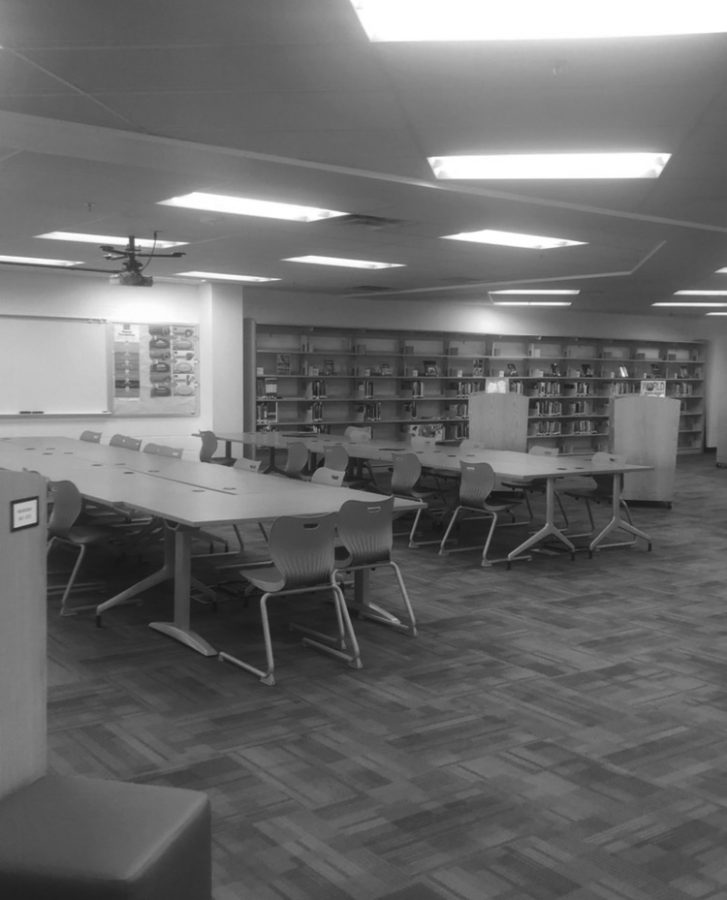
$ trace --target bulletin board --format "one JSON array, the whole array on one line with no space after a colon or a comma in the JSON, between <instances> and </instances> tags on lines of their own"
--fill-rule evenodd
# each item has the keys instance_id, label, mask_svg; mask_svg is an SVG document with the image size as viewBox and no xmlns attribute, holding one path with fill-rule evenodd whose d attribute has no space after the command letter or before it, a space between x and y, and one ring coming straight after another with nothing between
<instances>
[{"instance_id":1,"label":"bulletin board","mask_svg":"<svg viewBox=\"0 0 727 900\"><path fill-rule=\"evenodd\" d=\"M113 323L113 411L115 415L134 416L197 415L199 411L199 325L161 322L149 324L129 323Z\"/></svg>"},{"instance_id":2,"label":"bulletin board","mask_svg":"<svg viewBox=\"0 0 727 900\"><path fill-rule=\"evenodd\" d=\"M160 323L113 323L100 319L0 315L0 415L36 417L47 415L168 416L199 415L199 328L198 324Z\"/></svg>"}]
</instances>

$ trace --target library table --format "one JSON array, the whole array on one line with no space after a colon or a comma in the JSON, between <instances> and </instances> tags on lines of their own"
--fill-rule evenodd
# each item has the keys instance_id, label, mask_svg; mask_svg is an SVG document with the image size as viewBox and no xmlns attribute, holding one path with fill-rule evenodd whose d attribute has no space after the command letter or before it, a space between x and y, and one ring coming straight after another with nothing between
<instances>
[{"instance_id":1,"label":"library table","mask_svg":"<svg viewBox=\"0 0 727 900\"><path fill-rule=\"evenodd\" d=\"M500 480L525 484L533 480L545 481L546 511L543 525L507 555L508 563L522 557L532 548L547 539L553 539L564 545L573 557L576 549L573 543L555 523L555 491L558 479L579 476L611 475L613 480L613 500L610 520L589 542L588 549L591 554L604 544L607 537L615 531L623 531L644 540L651 549L651 537L623 518L621 505L622 477L623 473L650 470L650 466L611 462L596 465L587 456L547 456L507 450L473 449L462 452L459 447L432 444L413 446L407 441L388 440L348 441L341 437L311 433L306 439L298 436L294 440L303 440L313 453L322 453L328 445L342 444L351 458L373 461L391 461L397 453L416 453L423 467L456 474L460 471L460 460L489 463ZM285 434L280 432L260 432L255 436L248 434L223 434L218 437L226 442L254 443L258 446L285 447Z\"/></svg>"},{"instance_id":2,"label":"library table","mask_svg":"<svg viewBox=\"0 0 727 900\"><path fill-rule=\"evenodd\" d=\"M340 487L332 487L195 462L189 462L58 437L0 439L0 466L16 470L31 469L52 480L71 479L87 499L120 507L129 506L164 521L164 561L160 569L96 606L97 618L112 607L128 602L151 587L171 579L174 593L174 617L172 622L152 622L150 626L206 656L216 655L216 650L190 627L191 549L194 533L210 527L271 520L283 515L316 515L338 511L342 503L350 499L370 501L372 494ZM415 508L419 504L402 501L395 505L400 512ZM361 586L356 599L361 600Z\"/></svg>"}]
</instances>

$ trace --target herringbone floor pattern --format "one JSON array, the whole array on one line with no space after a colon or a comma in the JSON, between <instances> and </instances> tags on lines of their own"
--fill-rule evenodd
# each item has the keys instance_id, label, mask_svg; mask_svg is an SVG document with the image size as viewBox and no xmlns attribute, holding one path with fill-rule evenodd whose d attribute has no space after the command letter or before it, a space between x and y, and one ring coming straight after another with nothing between
<instances>
[{"instance_id":1,"label":"herringbone floor pattern","mask_svg":"<svg viewBox=\"0 0 727 900\"><path fill-rule=\"evenodd\" d=\"M198 656L147 628L147 621L169 615L170 598L163 592L108 614L100 631L87 613L61 619L50 600L50 766L56 771L192 787L209 792L214 812L215 900L658 900L725 900L727 890L727 474L707 455L680 459L674 508L636 507L634 520L655 537L651 554L639 547L576 557L536 555L530 563L481 569L476 551L439 558L432 547L396 550L419 617L420 635L413 639L370 622L356 621L365 667L359 672L305 647L286 628L288 608L281 604L273 613L279 685L269 689L236 668ZM215 645L261 658L257 606L232 598L213 608L195 605L194 627ZM393 582L383 570L372 577L374 595L394 602ZM129 581L128 562L105 567L109 581ZM314 599L310 615L329 617L331 610Z\"/></svg>"}]
</instances>

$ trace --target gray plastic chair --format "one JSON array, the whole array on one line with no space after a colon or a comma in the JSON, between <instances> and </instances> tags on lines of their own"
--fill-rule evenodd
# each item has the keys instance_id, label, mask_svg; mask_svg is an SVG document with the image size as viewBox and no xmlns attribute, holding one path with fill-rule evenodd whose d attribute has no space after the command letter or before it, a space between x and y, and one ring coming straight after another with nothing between
<instances>
[{"instance_id":1,"label":"gray plastic chair","mask_svg":"<svg viewBox=\"0 0 727 900\"><path fill-rule=\"evenodd\" d=\"M393 569L402 599L407 622L405 622L364 598L363 603L357 608L359 615L404 631L416 636L416 623L413 609L399 565L391 558L393 542L392 523L393 519L394 497L366 501L350 500L341 505L337 519L337 530L340 543L335 550L335 560L334 579L349 573L374 570L383 566Z\"/></svg>"},{"instance_id":2,"label":"gray plastic chair","mask_svg":"<svg viewBox=\"0 0 727 900\"><path fill-rule=\"evenodd\" d=\"M408 535L410 549L428 544L439 544L439 540L423 540L415 538L421 517L424 513L438 522L449 509L443 494L435 489L425 489L419 486L422 476L422 466L417 454L405 452L396 454L393 461L389 493L397 497L420 501L422 505L416 510L415 517Z\"/></svg>"},{"instance_id":3,"label":"gray plastic chair","mask_svg":"<svg viewBox=\"0 0 727 900\"><path fill-rule=\"evenodd\" d=\"M269 536L269 550L273 566L257 572L240 572L241 576L251 585L261 591L260 608L266 658L266 668L262 669L226 652L219 653L219 660L230 662L257 676L264 685L275 685L274 659L267 607L269 599L286 596L293 597L317 591L328 591L332 593L337 623L337 636L331 637L297 623L290 626L304 634L303 643L346 661L352 668L361 669L360 651L342 591L334 579L334 542L336 514L307 517L287 516L276 519L271 526Z\"/></svg>"},{"instance_id":4,"label":"gray plastic chair","mask_svg":"<svg viewBox=\"0 0 727 900\"><path fill-rule=\"evenodd\" d=\"M215 456L218 446L218 439L214 432L210 430L203 430L198 433L201 439L201 444L199 456L200 461L219 465L230 466L234 465L235 458L227 456Z\"/></svg>"},{"instance_id":5,"label":"gray plastic chair","mask_svg":"<svg viewBox=\"0 0 727 900\"><path fill-rule=\"evenodd\" d=\"M51 506L47 529L48 537L47 554L58 544L76 550L77 554L71 573L62 590L60 611L62 615L72 614L80 609L92 608L89 606L79 606L69 609L68 600L89 546L105 543L109 545L114 539L113 529L100 524L78 524L78 519L83 507L83 498L75 484L67 479L49 482L49 502Z\"/></svg>"},{"instance_id":6,"label":"gray plastic chair","mask_svg":"<svg viewBox=\"0 0 727 900\"><path fill-rule=\"evenodd\" d=\"M142 443L142 439L116 433L109 440L109 446L115 446L133 450L140 450Z\"/></svg>"},{"instance_id":7,"label":"gray plastic chair","mask_svg":"<svg viewBox=\"0 0 727 900\"><path fill-rule=\"evenodd\" d=\"M293 478L303 478L309 461L309 452L307 447L303 441L291 441L287 446L287 453L285 462L282 471L285 476Z\"/></svg>"},{"instance_id":8,"label":"gray plastic chair","mask_svg":"<svg viewBox=\"0 0 727 900\"><path fill-rule=\"evenodd\" d=\"M510 501L490 500L496 481L496 475L488 462L476 462L472 463L460 460L461 477L459 491L459 502L453 513L440 544L439 555L446 555L450 553L482 548L481 566L491 566L494 561L489 559L487 555L499 515L504 512L508 512L512 515L511 510L525 501L520 498L516 498ZM484 547L480 544L447 548L447 542L456 523L465 519L473 520L480 519L489 521L490 525L485 538ZM514 521L510 524L521 524Z\"/></svg>"},{"instance_id":9,"label":"gray plastic chair","mask_svg":"<svg viewBox=\"0 0 727 900\"><path fill-rule=\"evenodd\" d=\"M80 440L88 442L100 443L102 435L102 432L89 430L84 430L80 436Z\"/></svg>"},{"instance_id":10,"label":"gray plastic chair","mask_svg":"<svg viewBox=\"0 0 727 900\"><path fill-rule=\"evenodd\" d=\"M331 468L324 465L314 471L310 479L311 483L340 487L344 485L344 471Z\"/></svg>"}]
</instances>

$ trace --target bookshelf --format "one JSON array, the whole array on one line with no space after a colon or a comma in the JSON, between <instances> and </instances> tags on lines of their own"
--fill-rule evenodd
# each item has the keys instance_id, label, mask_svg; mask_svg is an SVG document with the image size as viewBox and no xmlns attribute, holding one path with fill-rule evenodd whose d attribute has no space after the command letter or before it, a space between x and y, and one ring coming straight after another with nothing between
<instances>
[{"instance_id":1,"label":"bookshelf","mask_svg":"<svg viewBox=\"0 0 727 900\"><path fill-rule=\"evenodd\" d=\"M253 323L255 352L250 375L255 384L254 414L245 416L258 429L296 430L308 429L337 435L350 425L370 425L376 438L399 438L408 434L422 434L453 441L469 436L469 406L472 395L484 392L517 392L528 399L526 444L539 443L558 447L561 452L585 454L608 448L611 399L640 392L643 379L665 380L667 394L680 402L678 442L679 452L701 452L704 440L704 385L705 353L703 342L681 342L427 332L270 325Z\"/></svg>"}]
</instances>

